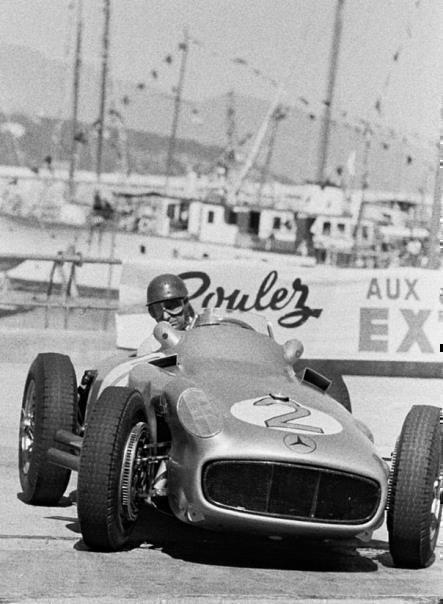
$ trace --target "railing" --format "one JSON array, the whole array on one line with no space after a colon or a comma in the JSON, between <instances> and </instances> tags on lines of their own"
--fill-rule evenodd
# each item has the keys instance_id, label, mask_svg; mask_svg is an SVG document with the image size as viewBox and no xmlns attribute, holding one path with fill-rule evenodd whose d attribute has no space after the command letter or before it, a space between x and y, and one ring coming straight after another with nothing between
<instances>
[{"instance_id":1,"label":"railing","mask_svg":"<svg viewBox=\"0 0 443 604\"><path fill-rule=\"evenodd\" d=\"M2 263L19 264L24 261L51 262L52 264L48 280L41 282L46 286L46 290L42 297L35 293L23 291L15 291L11 289L10 281L6 271L0 291L0 305L8 307L45 308L44 326L48 329L50 309L60 308L64 310L64 329L68 328L70 314L73 309L104 311L103 322L103 329L107 330L110 313L117 310L118 305L112 302L112 265L122 265L121 260L112 257L106 258L84 256L80 253L67 253L59 252L55 255L45 254L1 254L0 259ZM77 272L84 264L101 264L108 265L108 277L107 284L103 291L104 295L102 300L95 296L79 296L77 281ZM58 276L59 282L55 281Z\"/></svg>"}]
</instances>

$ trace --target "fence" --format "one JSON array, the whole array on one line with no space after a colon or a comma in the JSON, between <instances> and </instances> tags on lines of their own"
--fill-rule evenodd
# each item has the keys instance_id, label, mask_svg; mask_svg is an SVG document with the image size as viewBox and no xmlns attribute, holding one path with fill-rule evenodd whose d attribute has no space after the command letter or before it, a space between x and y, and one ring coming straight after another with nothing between
<instances>
[{"instance_id":1,"label":"fence","mask_svg":"<svg viewBox=\"0 0 443 604\"><path fill-rule=\"evenodd\" d=\"M39 282L46 290L42 293L14 290L6 272L5 273L0 294L0 303L3 307L15 309L20 308L26 309L39 308L45 308L44 327L49 328L50 309L63 309L63 327L68 330L71 311L75 309L103 311L103 329L107 330L110 313L116 311L118 306L112 299L112 266L122 264L121 260L114 258L108 258L84 256L80 253L67 253L59 252L55 255L41 254L2 254L0 260L5 265L13 266L25 261L44 262L52 263L47 281ZM77 277L78 269L89 264L102 264L108 266L108 279L105 287L100 290L100 296L80 296ZM28 281L32 283L32 275L28 275Z\"/></svg>"}]
</instances>

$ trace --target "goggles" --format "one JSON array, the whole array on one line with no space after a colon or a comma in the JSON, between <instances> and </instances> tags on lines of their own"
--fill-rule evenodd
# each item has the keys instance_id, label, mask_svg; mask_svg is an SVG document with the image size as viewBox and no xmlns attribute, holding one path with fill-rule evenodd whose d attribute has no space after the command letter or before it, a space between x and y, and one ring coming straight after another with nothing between
<instances>
[{"instance_id":1,"label":"goggles","mask_svg":"<svg viewBox=\"0 0 443 604\"><path fill-rule=\"evenodd\" d=\"M154 319L158 320L162 318L165 312L171 316L178 316L184 311L185 303L184 299L180 298L174 298L176 299L171 299L154 303L148 306L149 313Z\"/></svg>"}]
</instances>

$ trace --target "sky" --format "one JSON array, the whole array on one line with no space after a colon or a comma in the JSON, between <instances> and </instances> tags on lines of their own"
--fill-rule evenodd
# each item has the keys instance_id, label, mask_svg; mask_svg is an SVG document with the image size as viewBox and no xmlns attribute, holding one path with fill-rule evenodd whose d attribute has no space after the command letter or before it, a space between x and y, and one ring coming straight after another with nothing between
<instances>
[{"instance_id":1,"label":"sky","mask_svg":"<svg viewBox=\"0 0 443 604\"><path fill-rule=\"evenodd\" d=\"M187 27L191 39L183 95L190 100L204 100L230 91L272 100L276 89L271 80L284 84L284 101L290 104L302 103L318 111L327 95L327 82L336 0L111 0L110 66L114 77L147 84L169 93L177 83L179 62L178 46ZM426 140L437 141L439 126L439 109L443 90L442 71L441 29L443 6L440 0L344 0L342 33L333 108L335 113L376 122ZM4 43L17 44L38 50L48 57L67 60L72 52L76 5L79 0L1 0L0 40ZM83 0L84 34L84 60L99 66L103 21L103 0ZM172 62L164 61L169 54Z\"/></svg>"}]
</instances>

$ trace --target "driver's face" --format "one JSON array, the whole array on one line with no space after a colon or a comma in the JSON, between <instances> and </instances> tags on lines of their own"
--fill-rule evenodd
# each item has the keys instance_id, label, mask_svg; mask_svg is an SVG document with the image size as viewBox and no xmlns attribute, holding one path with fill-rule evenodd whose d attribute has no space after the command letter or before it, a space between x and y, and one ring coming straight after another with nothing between
<instances>
[{"instance_id":1,"label":"driver's face","mask_svg":"<svg viewBox=\"0 0 443 604\"><path fill-rule=\"evenodd\" d=\"M151 315L157 322L164 321L168 322L173 328L180 330L184 330L186 325L185 314L185 301L181 298L177 298L154 303L149 306L149 311Z\"/></svg>"}]
</instances>

